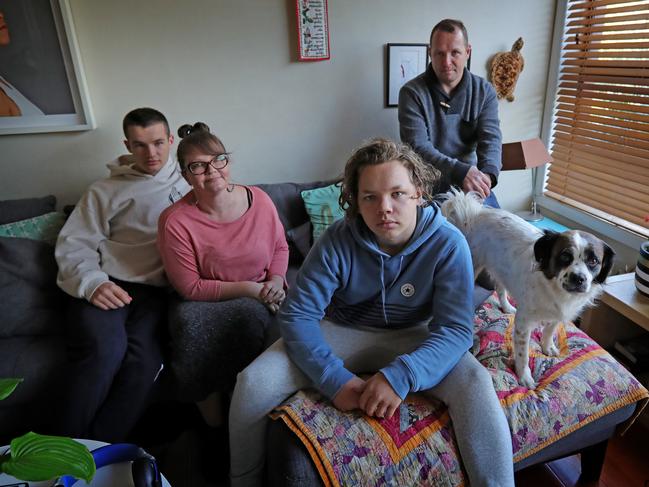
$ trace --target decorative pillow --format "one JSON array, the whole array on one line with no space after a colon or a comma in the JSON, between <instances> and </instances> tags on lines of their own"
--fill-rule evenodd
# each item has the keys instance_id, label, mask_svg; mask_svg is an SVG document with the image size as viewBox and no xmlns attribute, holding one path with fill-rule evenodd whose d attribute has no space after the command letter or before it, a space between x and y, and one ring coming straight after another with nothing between
<instances>
[{"instance_id":1,"label":"decorative pillow","mask_svg":"<svg viewBox=\"0 0 649 487\"><path fill-rule=\"evenodd\" d=\"M339 204L339 200L341 192L341 183L336 183L328 186L300 192L313 228L313 241L317 240L330 224L344 217L344 213Z\"/></svg>"},{"instance_id":2,"label":"decorative pillow","mask_svg":"<svg viewBox=\"0 0 649 487\"><path fill-rule=\"evenodd\" d=\"M51 212L43 215L11 223L0 225L0 237L16 237L42 241L52 244L54 244L59 233L64 224L66 219L64 213L55 212Z\"/></svg>"},{"instance_id":3,"label":"decorative pillow","mask_svg":"<svg viewBox=\"0 0 649 487\"><path fill-rule=\"evenodd\" d=\"M0 224L4 224L26 219L42 215L46 213L55 211L56 199L52 194L41 198L29 198L9 200L0 201Z\"/></svg>"},{"instance_id":4,"label":"decorative pillow","mask_svg":"<svg viewBox=\"0 0 649 487\"><path fill-rule=\"evenodd\" d=\"M20 238L0 238L0 337L7 337L31 335L56 334L60 333L59 320L63 316L62 307L65 302L65 296L56 285L57 266L54 257L54 247L44 242Z\"/></svg>"},{"instance_id":5,"label":"decorative pillow","mask_svg":"<svg viewBox=\"0 0 649 487\"><path fill-rule=\"evenodd\" d=\"M491 374L496 391L506 415L512 435L514 462L520 461L597 419L637 401L647 401L649 393L631 374L590 338L571 323L559 328L558 343L561 354L557 357L544 356L540 350L540 331L533 333L530 365L537 387L533 391L520 386L511 367L513 317L500 311L495 293L477 311L474 319L475 331L472 352ZM346 413L339 411L315 391L299 391L276 410L271 417L281 418L306 446L326 485L466 485L465 478L450 419L445 406L417 394L409 395L392 418L380 420L368 417L357 411Z\"/></svg>"},{"instance_id":6,"label":"decorative pillow","mask_svg":"<svg viewBox=\"0 0 649 487\"><path fill-rule=\"evenodd\" d=\"M306 257L312 245L311 238L312 236L311 225L310 221L296 227L286 231L286 235L288 243L293 243L295 247L299 252L303 259Z\"/></svg>"}]
</instances>

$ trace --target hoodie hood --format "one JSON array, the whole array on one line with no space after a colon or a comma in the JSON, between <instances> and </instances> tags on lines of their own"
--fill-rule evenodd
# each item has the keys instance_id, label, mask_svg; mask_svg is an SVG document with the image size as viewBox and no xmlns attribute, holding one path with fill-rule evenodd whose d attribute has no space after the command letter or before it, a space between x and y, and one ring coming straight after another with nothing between
<instances>
[{"instance_id":1,"label":"hoodie hood","mask_svg":"<svg viewBox=\"0 0 649 487\"><path fill-rule=\"evenodd\" d=\"M406 256L412 254L438 230L446 221L437 205L417 207L417 223L412 236L406 245L396 256ZM360 215L354 221L349 224L352 236L355 241L364 248L372 252L389 258L391 256L379 248L378 243L375 236L367 226Z\"/></svg>"},{"instance_id":2,"label":"hoodie hood","mask_svg":"<svg viewBox=\"0 0 649 487\"><path fill-rule=\"evenodd\" d=\"M167 161L155 175L144 173L135 168L135 164L121 164L118 158L112 161L106 165L110 172L110 177L144 178L158 179L162 181L166 180L174 176L179 169L170 154Z\"/></svg>"}]
</instances>

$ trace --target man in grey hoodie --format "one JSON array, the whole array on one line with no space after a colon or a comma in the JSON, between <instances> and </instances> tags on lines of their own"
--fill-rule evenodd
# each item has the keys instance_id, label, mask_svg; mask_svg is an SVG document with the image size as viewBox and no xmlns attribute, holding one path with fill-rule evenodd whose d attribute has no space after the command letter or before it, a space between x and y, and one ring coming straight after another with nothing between
<instances>
[{"instance_id":1,"label":"man in grey hoodie","mask_svg":"<svg viewBox=\"0 0 649 487\"><path fill-rule=\"evenodd\" d=\"M71 296L66 319L70 365L69 384L65 411L60 411L56 427L69 435L112 442L123 441L143 410L156 376L161 368L162 356L158 335L165 325L166 311L164 288L166 281L161 260L156 247L157 221L161 212L188 191L188 186L169 153L173 140L166 117L158 111L150 108L139 108L128 113L123 120L126 147L132 155L132 164L121 164L118 159L108 164L110 176L92 184L79 201L58 237L55 254L59 269L57 285Z\"/></svg>"},{"instance_id":2,"label":"man in grey hoodie","mask_svg":"<svg viewBox=\"0 0 649 487\"><path fill-rule=\"evenodd\" d=\"M398 110L401 140L411 146L423 160L441 171L443 179L438 191L447 191L450 186L457 186L466 192L473 191L479 194L488 205L498 207L498 202L491 190L496 186L501 166L501 152L502 138L499 123L497 98L494 88L484 79L471 73L466 67L471 51L466 28L460 20L444 19L432 28L429 50L431 61L425 72L405 84L400 91Z\"/></svg>"}]
</instances>

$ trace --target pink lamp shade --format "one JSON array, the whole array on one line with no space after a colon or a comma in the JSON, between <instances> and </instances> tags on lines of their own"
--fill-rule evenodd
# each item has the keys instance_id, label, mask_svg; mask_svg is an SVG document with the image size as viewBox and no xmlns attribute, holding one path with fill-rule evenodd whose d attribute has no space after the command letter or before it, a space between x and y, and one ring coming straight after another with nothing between
<instances>
[{"instance_id":1,"label":"pink lamp shade","mask_svg":"<svg viewBox=\"0 0 649 487\"><path fill-rule=\"evenodd\" d=\"M502 171L510 170L531 169L550 162L553 160L543 143L539 138L535 138L526 140L502 144Z\"/></svg>"}]
</instances>

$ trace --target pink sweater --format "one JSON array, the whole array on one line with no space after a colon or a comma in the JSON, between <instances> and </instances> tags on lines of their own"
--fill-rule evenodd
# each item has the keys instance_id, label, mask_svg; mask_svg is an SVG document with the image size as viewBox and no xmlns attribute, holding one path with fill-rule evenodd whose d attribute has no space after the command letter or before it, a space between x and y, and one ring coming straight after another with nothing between
<instances>
[{"instance_id":1,"label":"pink sweater","mask_svg":"<svg viewBox=\"0 0 649 487\"><path fill-rule=\"evenodd\" d=\"M175 289L186 299L200 301L219 301L221 292L221 282L234 282L247 281L262 282L274 275L285 277L288 264L288 248L283 227L273 203L267 194L257 187L251 186L252 202L246 213L237 220L226 223L215 222L195 206L195 198L192 191L161 214L158 224L158 245L167 276Z\"/></svg>"}]
</instances>

